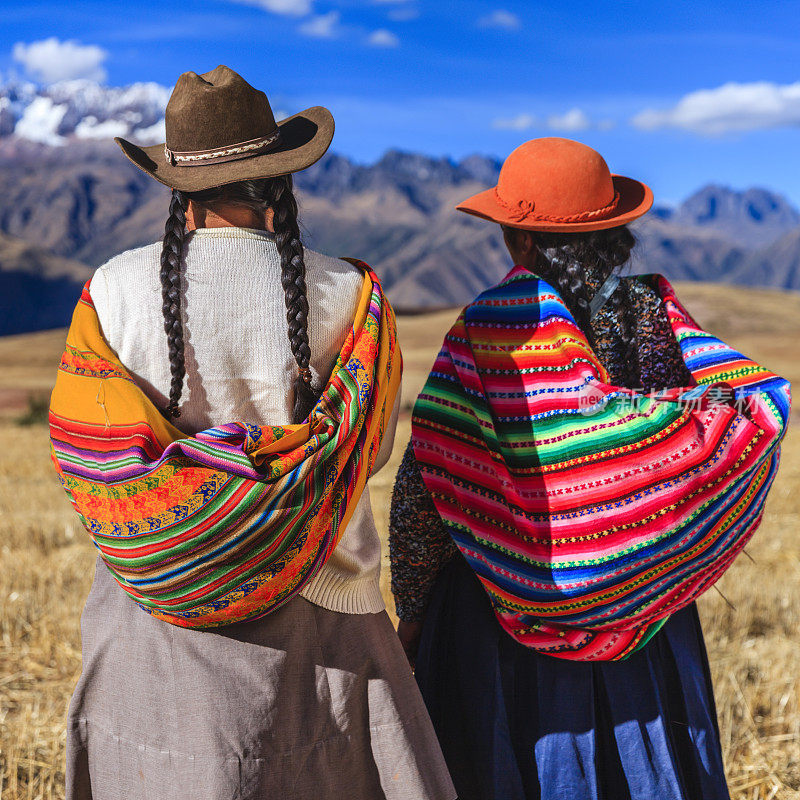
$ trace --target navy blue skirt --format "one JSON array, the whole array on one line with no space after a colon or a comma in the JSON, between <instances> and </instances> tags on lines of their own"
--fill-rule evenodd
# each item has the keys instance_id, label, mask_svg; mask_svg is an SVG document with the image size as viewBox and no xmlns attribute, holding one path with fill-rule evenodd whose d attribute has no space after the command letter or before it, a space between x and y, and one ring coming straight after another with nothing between
<instances>
[{"instance_id":1,"label":"navy blue skirt","mask_svg":"<svg viewBox=\"0 0 800 800\"><path fill-rule=\"evenodd\" d=\"M445 568L437 580L425 620L416 667L417 679L461 800L728 800L712 686L699 618L694 604L674 615L643 649L622 662L573 662L542 655L514 641L499 627L484 589L460 554Z\"/></svg>"}]
</instances>

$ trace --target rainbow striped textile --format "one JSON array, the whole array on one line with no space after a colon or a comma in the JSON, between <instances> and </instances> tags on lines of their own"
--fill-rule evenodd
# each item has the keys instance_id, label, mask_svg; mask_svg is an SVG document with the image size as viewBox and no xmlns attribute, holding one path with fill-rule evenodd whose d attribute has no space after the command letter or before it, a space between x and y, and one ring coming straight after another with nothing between
<instances>
[{"instance_id":1,"label":"rainbow striped textile","mask_svg":"<svg viewBox=\"0 0 800 800\"><path fill-rule=\"evenodd\" d=\"M369 477L398 391L402 366L393 311L385 299L377 276L362 262L353 262L364 270L364 283L354 323L319 403L303 424L261 427L233 421L188 437L168 422L135 383L102 336L87 284L73 316L50 407L52 457L63 485L106 564L123 590L150 614L181 627L204 628L257 618L287 603L314 576L336 547Z\"/></svg>"},{"instance_id":2,"label":"rainbow striped textile","mask_svg":"<svg viewBox=\"0 0 800 800\"><path fill-rule=\"evenodd\" d=\"M779 444L787 424L790 401L789 384L701 329L682 306L665 278L653 275L684 359L697 385L646 396L608 383L608 375L555 289L522 267L515 267L505 279L466 307L448 335L413 412L412 437L414 451L426 485L447 528L488 593L501 626L517 641L551 656L575 660L621 660L644 645L670 615L710 588L744 547L760 523L766 496L778 466Z\"/></svg>"}]
</instances>

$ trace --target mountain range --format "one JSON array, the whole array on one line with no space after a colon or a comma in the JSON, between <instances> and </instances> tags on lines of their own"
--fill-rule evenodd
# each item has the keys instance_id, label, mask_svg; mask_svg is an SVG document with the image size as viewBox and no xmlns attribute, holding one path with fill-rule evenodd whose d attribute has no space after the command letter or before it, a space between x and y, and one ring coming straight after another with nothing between
<instances>
[{"instance_id":1,"label":"mountain range","mask_svg":"<svg viewBox=\"0 0 800 800\"><path fill-rule=\"evenodd\" d=\"M30 85L0 88L0 335L66 324L79 287L95 267L122 250L152 242L162 237L169 192L126 160L108 136L124 135L148 142L163 136L163 108L169 91L153 83L111 90L85 81L39 89ZM332 153L296 177L305 243L331 255L354 255L371 263L377 269L396 308L409 311L463 304L506 273L510 265L498 227L454 211L456 202L496 182L500 167L498 160L478 155L457 161L392 150L371 166ZM701 189L676 207L658 207L631 227L639 240L630 268L635 272L660 272L675 280L696 280L800 290L800 212L781 196L761 187L739 191L712 184ZM50 121L36 127L36 117Z\"/></svg>"},{"instance_id":2,"label":"mountain range","mask_svg":"<svg viewBox=\"0 0 800 800\"><path fill-rule=\"evenodd\" d=\"M0 137L15 135L21 138L53 145L63 144L70 138L97 140L123 136L147 144L164 140L164 112L171 90L157 83L141 82L122 87L109 87L84 79L67 80L44 86L28 81L12 79L0 84Z\"/></svg>"}]
</instances>

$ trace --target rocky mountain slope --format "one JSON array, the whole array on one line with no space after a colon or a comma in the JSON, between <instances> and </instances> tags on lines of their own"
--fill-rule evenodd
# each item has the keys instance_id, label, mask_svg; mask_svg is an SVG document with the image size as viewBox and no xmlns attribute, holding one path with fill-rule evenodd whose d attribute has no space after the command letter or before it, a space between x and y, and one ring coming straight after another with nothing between
<instances>
[{"instance_id":1,"label":"rocky mountain slope","mask_svg":"<svg viewBox=\"0 0 800 800\"><path fill-rule=\"evenodd\" d=\"M396 307L410 310L462 304L506 273L509 265L498 227L453 211L455 203L496 180L500 164L493 159L476 155L458 162L391 150L374 165L361 165L333 153L297 177L305 239L310 246L334 255L356 255L377 267ZM55 255L95 267L122 250L155 241L162 235L168 200L167 190L129 164L112 141L88 141L66 133L59 146L27 140L16 135L0 137L0 232ZM640 241L631 268L639 272L662 272L672 279L711 281L800 290L800 213L781 196L760 188L739 192L719 186L705 187L676 208L658 208L633 226ZM40 274L40 260L32 258L26 270L46 282L53 279ZM52 324L64 324L65 316Z\"/></svg>"},{"instance_id":2,"label":"rocky mountain slope","mask_svg":"<svg viewBox=\"0 0 800 800\"><path fill-rule=\"evenodd\" d=\"M767 245L774 241L789 229L800 226L800 213L781 196L765 189L751 188L741 192L733 192L720 185L709 185L694 193L667 217L674 224L682 228L701 228L746 248Z\"/></svg>"}]
</instances>

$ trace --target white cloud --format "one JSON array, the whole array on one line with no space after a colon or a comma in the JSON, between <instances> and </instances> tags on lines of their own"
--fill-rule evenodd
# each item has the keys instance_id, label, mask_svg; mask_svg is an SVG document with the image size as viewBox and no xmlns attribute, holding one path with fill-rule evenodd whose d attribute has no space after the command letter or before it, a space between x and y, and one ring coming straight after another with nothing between
<instances>
[{"instance_id":1,"label":"white cloud","mask_svg":"<svg viewBox=\"0 0 800 800\"><path fill-rule=\"evenodd\" d=\"M324 14L312 17L307 21L300 25L299 30L304 35L316 38L336 38L339 34L339 24L341 15L339 11L334 10Z\"/></svg>"},{"instance_id":2,"label":"white cloud","mask_svg":"<svg viewBox=\"0 0 800 800\"><path fill-rule=\"evenodd\" d=\"M536 128L545 128L556 131L576 132L593 128L599 130L610 130L615 124L613 120L607 119L594 123L582 109L574 108L562 114L552 114L543 119L529 113L521 113L511 117L493 119L492 128L499 130L524 131Z\"/></svg>"},{"instance_id":3,"label":"white cloud","mask_svg":"<svg viewBox=\"0 0 800 800\"><path fill-rule=\"evenodd\" d=\"M378 29L369 34L367 41L370 46L384 48L396 48L400 45L400 40L395 34L388 30L384 29Z\"/></svg>"},{"instance_id":4,"label":"white cloud","mask_svg":"<svg viewBox=\"0 0 800 800\"><path fill-rule=\"evenodd\" d=\"M553 130L557 130L574 132L588 129L592 124L585 112L578 108L574 108L561 115L552 115L547 118L547 127Z\"/></svg>"},{"instance_id":5,"label":"white cloud","mask_svg":"<svg viewBox=\"0 0 800 800\"><path fill-rule=\"evenodd\" d=\"M80 78L101 82L106 79L106 72L102 65L108 57L107 51L95 45L83 45L74 40L62 41L55 37L30 43L17 42L13 47L12 54L13 59L22 65L30 76L45 83L54 83L58 81Z\"/></svg>"},{"instance_id":6,"label":"white cloud","mask_svg":"<svg viewBox=\"0 0 800 800\"><path fill-rule=\"evenodd\" d=\"M312 13L314 0L234 0L234 2L256 6L273 13L286 16L303 16Z\"/></svg>"},{"instance_id":7,"label":"white cloud","mask_svg":"<svg viewBox=\"0 0 800 800\"><path fill-rule=\"evenodd\" d=\"M530 129L540 124L538 118L530 114L522 113L510 118L498 118L492 121L492 128L499 130L508 130L521 131Z\"/></svg>"},{"instance_id":8,"label":"white cloud","mask_svg":"<svg viewBox=\"0 0 800 800\"><path fill-rule=\"evenodd\" d=\"M521 19L515 14L506 10L498 9L479 20L478 24L482 27L502 28L508 30L518 30L521 26Z\"/></svg>"},{"instance_id":9,"label":"white cloud","mask_svg":"<svg viewBox=\"0 0 800 800\"><path fill-rule=\"evenodd\" d=\"M664 110L646 109L633 117L631 123L637 128L650 131L665 128L677 128L704 135L719 135L727 133L771 128L800 126L800 82L783 85L765 82L739 83L731 82L714 89L694 91L682 97L674 107Z\"/></svg>"},{"instance_id":10,"label":"white cloud","mask_svg":"<svg viewBox=\"0 0 800 800\"><path fill-rule=\"evenodd\" d=\"M34 99L24 110L14 129L15 136L33 141L40 142L54 146L62 144L64 140L58 133L58 128L68 109L67 104L55 104L50 97L39 96Z\"/></svg>"}]
</instances>

